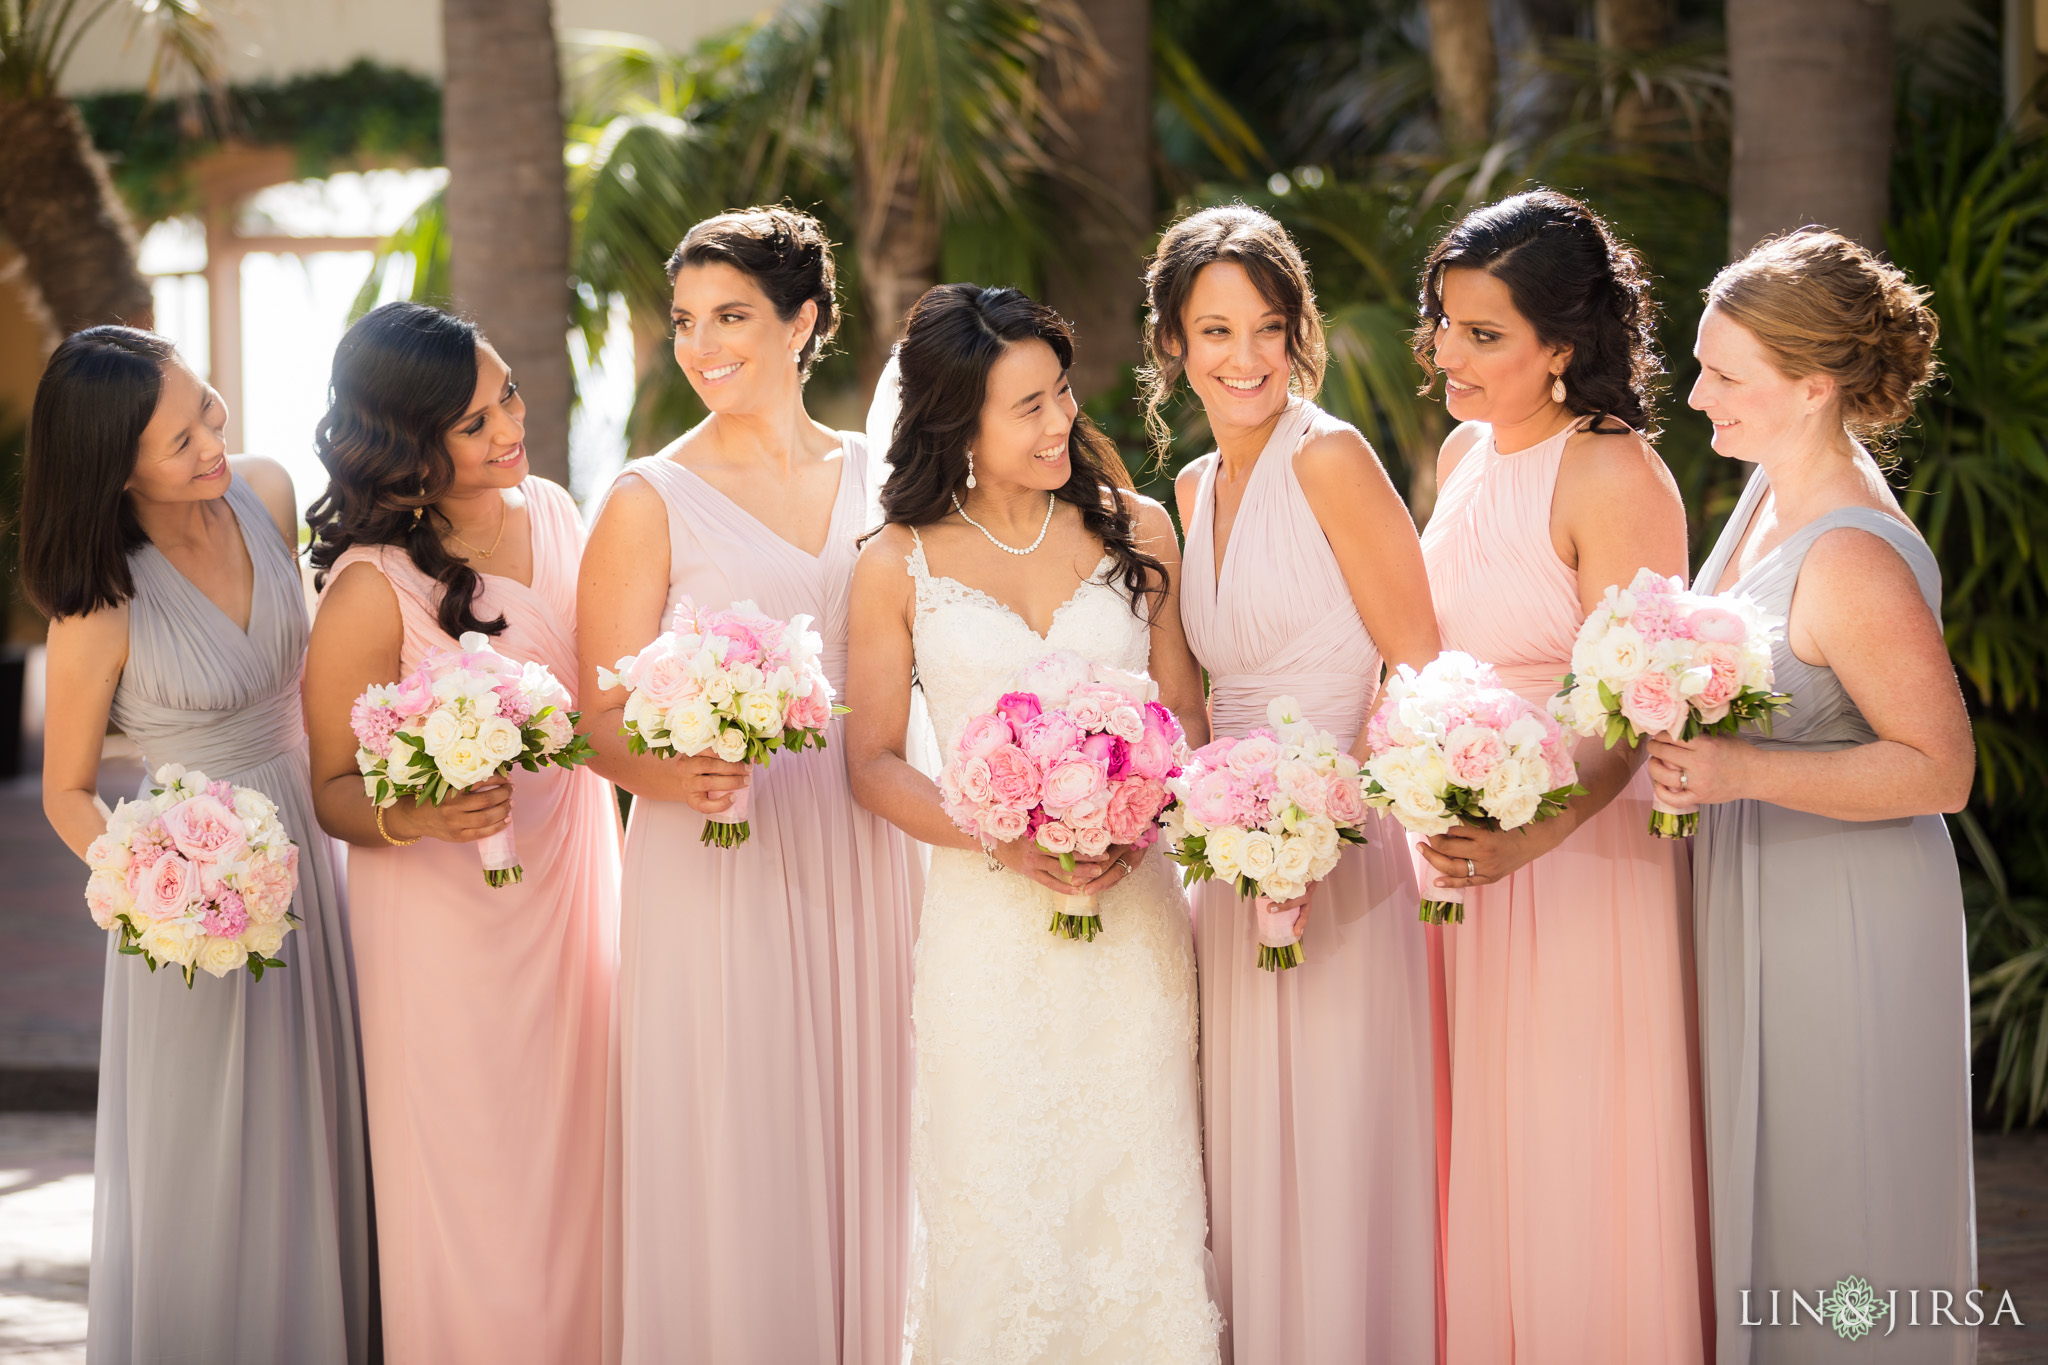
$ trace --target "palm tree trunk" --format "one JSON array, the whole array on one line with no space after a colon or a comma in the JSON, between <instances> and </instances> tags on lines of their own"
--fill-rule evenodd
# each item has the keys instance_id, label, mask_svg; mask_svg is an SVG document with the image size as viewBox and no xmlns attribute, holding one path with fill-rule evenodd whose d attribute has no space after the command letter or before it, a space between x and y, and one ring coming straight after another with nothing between
<instances>
[{"instance_id":1,"label":"palm tree trunk","mask_svg":"<svg viewBox=\"0 0 2048 1365\"><path fill-rule=\"evenodd\" d=\"M902 332L907 312L920 296L938 282L940 255L940 215L931 187L925 183L920 155L906 144L892 157L860 160L855 174L856 257L860 272L861 323L858 362L862 391L872 390Z\"/></svg>"},{"instance_id":2,"label":"palm tree trunk","mask_svg":"<svg viewBox=\"0 0 2048 1365\"><path fill-rule=\"evenodd\" d=\"M1673 0L1595 0L1595 36L1599 46L1623 51L1642 52L1654 50L1668 41L1675 18Z\"/></svg>"},{"instance_id":3,"label":"palm tree trunk","mask_svg":"<svg viewBox=\"0 0 2048 1365\"><path fill-rule=\"evenodd\" d=\"M1731 254L1739 256L1765 236L1814 222L1830 227L1881 251L1887 208L1893 81L1891 9L1883 0L1727 0L1726 17L1733 109L1730 233Z\"/></svg>"},{"instance_id":4,"label":"palm tree trunk","mask_svg":"<svg viewBox=\"0 0 2048 1365\"><path fill-rule=\"evenodd\" d=\"M1491 129L1492 104L1497 76L1497 61L1488 0L1428 0L1427 10L1430 33L1430 54L1445 141L1456 147L1469 147L1488 141Z\"/></svg>"},{"instance_id":5,"label":"palm tree trunk","mask_svg":"<svg viewBox=\"0 0 2048 1365\"><path fill-rule=\"evenodd\" d=\"M1141 359L1142 264L1156 206L1151 161L1151 0L1080 0L1080 8L1093 30L1105 69L1094 82L1063 84L1056 64L1048 64L1044 87L1065 131L1049 130L1050 152L1072 179L1053 182L1051 194L1062 229L1063 243L1046 261L1045 299L1075 327L1077 346L1071 382L1082 401L1114 388L1126 369Z\"/></svg>"},{"instance_id":6,"label":"palm tree trunk","mask_svg":"<svg viewBox=\"0 0 2048 1365\"><path fill-rule=\"evenodd\" d=\"M563 158L564 139L558 59L549 0L443 0L444 48L450 55L444 85L443 138L450 178L446 197L453 304L475 318L517 379L527 403L526 442L532 471L568 485L568 434L573 385L568 349L569 231Z\"/></svg>"},{"instance_id":7,"label":"palm tree trunk","mask_svg":"<svg viewBox=\"0 0 2048 1365\"><path fill-rule=\"evenodd\" d=\"M129 217L75 107L61 98L18 100L0 107L0 229L22 255L19 270L29 311L58 338L89 326L116 322L145 328L153 326L152 289L137 267L137 239Z\"/></svg>"}]
</instances>

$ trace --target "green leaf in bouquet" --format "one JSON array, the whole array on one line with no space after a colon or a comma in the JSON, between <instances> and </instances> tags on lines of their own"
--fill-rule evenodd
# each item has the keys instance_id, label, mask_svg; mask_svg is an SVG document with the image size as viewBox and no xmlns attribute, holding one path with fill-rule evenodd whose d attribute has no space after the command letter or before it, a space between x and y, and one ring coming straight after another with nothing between
<instances>
[{"instance_id":1,"label":"green leaf in bouquet","mask_svg":"<svg viewBox=\"0 0 2048 1365\"><path fill-rule=\"evenodd\" d=\"M1611 749L1624 737L1627 729L1626 723L1620 715L1610 714L1606 722L1604 742L1604 748ZM1603 683L1602 688L1603 695L1607 690ZM1633 747L1633 739L1630 746Z\"/></svg>"}]
</instances>

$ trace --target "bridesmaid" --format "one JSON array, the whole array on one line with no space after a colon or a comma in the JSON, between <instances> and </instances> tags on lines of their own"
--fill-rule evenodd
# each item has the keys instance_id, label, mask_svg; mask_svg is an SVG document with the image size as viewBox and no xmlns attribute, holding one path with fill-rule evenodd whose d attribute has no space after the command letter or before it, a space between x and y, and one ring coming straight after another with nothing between
<instances>
[{"instance_id":1,"label":"bridesmaid","mask_svg":"<svg viewBox=\"0 0 2048 1365\"><path fill-rule=\"evenodd\" d=\"M470 323L418 304L387 303L351 327L335 353L331 405L315 441L332 481L310 515L323 587L305 687L319 815L328 831L353 846L350 858L387 1360L395 1364L576 1365L599 1357L601 1218L606 1053L616 955L618 830L609 786L593 772L549 768L450 795L439 805L372 807L357 771L350 705L369 684L394 681L465 631L484 631L508 657L543 664L575 690L575 572L582 531L568 493L527 472L522 401L504 363ZM506 826L516 808L523 883L495 889L485 883L473 842Z\"/></svg>"},{"instance_id":2,"label":"bridesmaid","mask_svg":"<svg viewBox=\"0 0 2048 1365\"><path fill-rule=\"evenodd\" d=\"M803 382L838 324L834 260L821 225L788 208L756 208L711 218L692 227L669 261L676 360L711 415L664 451L627 466L598 517L582 570L583 683L600 770L636 795L626 844L618 1050L619 1138L611 1155L616 1227L608 1238L608 1361L878 1362L901 1357L909 1248L910 956L922 879L901 835L852 803L838 721L825 751L779 755L762 771L714 759L631 756L620 733L624 690L600 691L594 673L653 640L683 596L712 609L749 599L771 617L814 616L833 686L844 689L848 589L869 495L865 439L818 424L804 409ZM708 814L725 810L748 788L750 841L731 851L698 842Z\"/></svg>"},{"instance_id":3,"label":"bridesmaid","mask_svg":"<svg viewBox=\"0 0 2048 1365\"><path fill-rule=\"evenodd\" d=\"M22 577L30 601L50 616L44 807L53 829L80 856L107 825L95 785L109 719L142 747L148 771L175 762L270 796L300 853L295 929L275 953L289 965L257 982L241 971L192 983L108 948L95 1145L95 1197L87 1356L92 1365L169 1360L252 1365L369 1361L374 1350L363 1109L342 891L329 842L315 823L298 694L308 627L295 553L297 513L290 477L270 459L225 456L225 405L160 336L107 325L71 335L53 354L34 399L23 492Z\"/></svg>"},{"instance_id":4,"label":"bridesmaid","mask_svg":"<svg viewBox=\"0 0 2048 1365\"><path fill-rule=\"evenodd\" d=\"M1776 686L1794 698L1770 734L1652 744L1651 774L1676 809L1700 806L1695 906L1721 1362L1885 1360L1969 1362L1975 1349L1963 1295L1975 1285L1967 975L1959 877L1942 813L1963 810L1973 778L1973 735L1942 636L1940 570L1862 441L1880 439L1907 417L1931 370L1937 321L1906 277L1842 236L1816 229L1767 242L1721 273L1710 289L1696 349L1703 369L1689 401L1712 421L1717 452L1759 465L1696 585L1705 592L1736 590L1790 623L1775 652ZM1947 1290L1956 1297L1950 1324L1929 1325L1931 1310L1900 1298L1900 1317L1853 1341L1823 1329L1745 1331L1770 1319L1768 1290L1830 1291L1852 1273L1879 1288Z\"/></svg>"},{"instance_id":5,"label":"bridesmaid","mask_svg":"<svg viewBox=\"0 0 2048 1365\"><path fill-rule=\"evenodd\" d=\"M1428 975L1414 871L1400 827L1373 814L1366 848L1349 850L1325 884L1312 889L1302 966L1275 974L1257 969L1258 923L1252 903L1216 881L1196 892L1202 1075L1211 1232L1230 1343L1239 1362L1417 1362L1434 1358L1437 1333L1434 1132ZM1265 722L1269 700L1291 693L1309 720L1363 750L1363 727L1379 682L1382 655L1420 667L1438 652L1437 628L1415 527L1374 452L1357 431L1314 405L1326 361L1322 330L1303 258L1278 223L1255 209L1231 205L1195 213L1166 232L1148 269L1153 413L1184 375L1202 403L1218 448L1180 473L1175 489L1187 540L1181 610L1190 645L1210 678L1213 733L1236 737Z\"/></svg>"},{"instance_id":6,"label":"bridesmaid","mask_svg":"<svg viewBox=\"0 0 2048 1365\"><path fill-rule=\"evenodd\" d=\"M1576 752L1586 792L1556 818L1506 833L1461 825L1420 845L1421 876L1436 887L1466 887L1464 922L1441 929L1452 1123L1446 1172L1445 1281L1449 1365L1698 1363L1703 1357L1704 1195L1692 1030L1689 904L1682 846L1648 834L1650 783L1640 753L1585 740ZM1454 429L1439 456L1439 498L1422 540L1444 645L1494 663L1506 685L1540 704L1557 690L1582 622L1610 584L1625 583L1644 565L1668 575L1686 571L1685 514L1673 480L1651 447L1652 305L1640 259L1584 204L1540 190L1475 211L1445 234L1425 263L1416 354L1430 373L1443 372Z\"/></svg>"}]
</instances>

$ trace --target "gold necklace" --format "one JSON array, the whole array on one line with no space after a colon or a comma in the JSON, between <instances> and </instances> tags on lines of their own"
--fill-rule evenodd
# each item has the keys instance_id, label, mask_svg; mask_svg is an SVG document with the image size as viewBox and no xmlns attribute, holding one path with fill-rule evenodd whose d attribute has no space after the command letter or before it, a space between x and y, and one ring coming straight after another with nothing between
<instances>
[{"instance_id":1,"label":"gold necklace","mask_svg":"<svg viewBox=\"0 0 2048 1365\"><path fill-rule=\"evenodd\" d=\"M484 550L474 546L455 531L452 520L449 523L449 535L465 548L478 557L485 559L491 558L501 543L509 517L509 505L501 499L501 519L497 535L490 549Z\"/></svg>"}]
</instances>

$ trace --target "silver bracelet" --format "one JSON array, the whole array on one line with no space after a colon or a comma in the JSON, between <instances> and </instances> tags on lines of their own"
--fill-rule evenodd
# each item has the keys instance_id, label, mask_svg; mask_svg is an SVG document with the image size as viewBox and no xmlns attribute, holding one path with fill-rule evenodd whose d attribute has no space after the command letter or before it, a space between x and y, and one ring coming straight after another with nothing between
<instances>
[{"instance_id":1,"label":"silver bracelet","mask_svg":"<svg viewBox=\"0 0 2048 1365\"><path fill-rule=\"evenodd\" d=\"M981 847L984 854L985 864L988 871L997 872L1005 870L1004 866L994 855L992 845L986 841L982 841Z\"/></svg>"}]
</instances>

